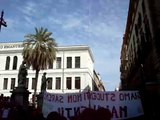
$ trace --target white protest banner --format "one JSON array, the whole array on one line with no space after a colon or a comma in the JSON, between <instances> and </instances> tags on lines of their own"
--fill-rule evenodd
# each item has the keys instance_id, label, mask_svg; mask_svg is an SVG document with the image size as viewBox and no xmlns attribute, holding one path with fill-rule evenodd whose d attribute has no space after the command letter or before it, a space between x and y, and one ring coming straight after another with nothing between
<instances>
[{"instance_id":1,"label":"white protest banner","mask_svg":"<svg viewBox=\"0 0 160 120\"><path fill-rule=\"evenodd\" d=\"M51 93L47 93L47 91L44 95L43 107L42 111L45 118L48 114L53 111L56 111L68 118L78 115L82 111L86 108L89 107L96 109L100 108L98 107L103 107L109 109L111 112L113 116L113 120L121 119L125 119L139 116L143 115L143 111L139 94L137 91L129 91L109 92L97 92L89 91L91 92L72 93L59 94Z\"/></svg>"},{"instance_id":2,"label":"white protest banner","mask_svg":"<svg viewBox=\"0 0 160 120\"><path fill-rule=\"evenodd\" d=\"M143 111L142 107L139 93L136 91L121 91L117 92L91 92L90 95L91 108L98 109L99 107L103 107L109 109L111 112L113 116L113 119L125 119L139 116L143 115Z\"/></svg>"},{"instance_id":3,"label":"white protest banner","mask_svg":"<svg viewBox=\"0 0 160 120\"><path fill-rule=\"evenodd\" d=\"M84 110L85 108L89 107L89 101L87 95L87 93L86 92L78 93L73 93L57 94L49 93L45 92L43 102L43 108L42 110L44 117L47 117L48 114L53 111L57 111L61 114L69 118L69 117L80 114L80 112Z\"/></svg>"}]
</instances>

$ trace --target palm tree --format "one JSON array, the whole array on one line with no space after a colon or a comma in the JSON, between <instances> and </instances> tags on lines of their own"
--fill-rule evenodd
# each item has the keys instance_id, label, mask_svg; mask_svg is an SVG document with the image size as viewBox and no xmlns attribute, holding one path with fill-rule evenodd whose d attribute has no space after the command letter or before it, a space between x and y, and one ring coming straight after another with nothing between
<instances>
[{"instance_id":1,"label":"palm tree","mask_svg":"<svg viewBox=\"0 0 160 120\"><path fill-rule=\"evenodd\" d=\"M55 47L57 46L57 44L53 38L51 37L52 33L42 27L40 28L35 28L36 33L34 34L29 34L25 36L26 39L24 40L23 45L24 46L22 54L23 56L24 61L26 61L26 63L28 66L32 66L33 70L36 70L35 78L34 91L33 104L35 104L35 97L37 93L37 85L39 73L40 70L43 70L48 68L50 64L53 64L53 62L56 58L56 51L57 51Z\"/></svg>"}]
</instances>

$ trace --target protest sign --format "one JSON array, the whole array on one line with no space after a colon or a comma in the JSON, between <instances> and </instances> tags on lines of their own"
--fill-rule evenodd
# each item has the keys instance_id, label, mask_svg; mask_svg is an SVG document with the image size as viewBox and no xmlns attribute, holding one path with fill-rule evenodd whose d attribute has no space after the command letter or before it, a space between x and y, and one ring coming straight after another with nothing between
<instances>
[{"instance_id":1,"label":"protest sign","mask_svg":"<svg viewBox=\"0 0 160 120\"><path fill-rule=\"evenodd\" d=\"M103 107L109 109L111 112L113 116L113 120L121 119L125 119L139 116L143 115L143 111L142 107L139 93L136 91L129 91L109 92L97 92L89 91L91 92L72 93L58 94L45 92L44 95L43 107L42 111L45 118L48 114L53 111L56 111L68 118L72 117L73 116L79 115L84 109L89 107L94 109L98 109L99 107Z\"/></svg>"}]
</instances>

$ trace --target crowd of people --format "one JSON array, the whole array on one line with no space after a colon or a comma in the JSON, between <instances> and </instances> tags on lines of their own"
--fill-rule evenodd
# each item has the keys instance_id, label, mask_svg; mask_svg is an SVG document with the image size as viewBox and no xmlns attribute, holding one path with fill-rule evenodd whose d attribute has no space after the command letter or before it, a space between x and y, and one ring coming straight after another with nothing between
<instances>
[{"instance_id":1,"label":"crowd of people","mask_svg":"<svg viewBox=\"0 0 160 120\"><path fill-rule=\"evenodd\" d=\"M4 97L2 94L0 97L0 120L67 120L67 118L59 114L58 112L54 111L48 114L47 118L44 118L42 112L38 107L36 108L33 106L29 106L27 110L23 109L23 106L17 105L10 101L10 97ZM111 120L112 115L111 114L108 109L102 108L97 109L99 110L95 110L90 108L86 108L82 113L77 116L75 116L68 119L73 120Z\"/></svg>"},{"instance_id":2,"label":"crowd of people","mask_svg":"<svg viewBox=\"0 0 160 120\"><path fill-rule=\"evenodd\" d=\"M0 99L0 120L46 120L44 119L43 119L43 115L40 110L39 108L35 108L34 106L28 106L28 109L24 109L23 106L17 105L19 104L16 104L10 100L10 97L6 97L2 95L4 94L1 94Z\"/></svg>"},{"instance_id":3,"label":"crowd of people","mask_svg":"<svg viewBox=\"0 0 160 120\"><path fill-rule=\"evenodd\" d=\"M75 116L72 118L70 119L73 120L111 120L112 116L111 112L109 110L102 107L96 110L91 108L87 108L82 111L82 113L77 116Z\"/></svg>"},{"instance_id":4,"label":"crowd of people","mask_svg":"<svg viewBox=\"0 0 160 120\"><path fill-rule=\"evenodd\" d=\"M82 113L77 116L75 116L68 119L73 120L111 120L112 116L112 115L109 110L104 108L99 108L98 110L90 109L92 108L87 108L83 110ZM59 113L55 112L51 112L49 115L48 113L47 120L67 120L65 117L60 115Z\"/></svg>"}]
</instances>

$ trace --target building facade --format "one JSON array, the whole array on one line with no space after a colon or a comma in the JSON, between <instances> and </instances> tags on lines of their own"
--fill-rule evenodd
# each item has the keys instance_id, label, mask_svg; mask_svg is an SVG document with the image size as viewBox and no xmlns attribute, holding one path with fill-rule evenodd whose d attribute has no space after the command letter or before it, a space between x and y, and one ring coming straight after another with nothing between
<instances>
[{"instance_id":1,"label":"building facade","mask_svg":"<svg viewBox=\"0 0 160 120\"><path fill-rule=\"evenodd\" d=\"M46 76L48 80L47 85L47 90L48 92L61 93L76 92L80 92L86 90L92 90L103 91L105 90L101 80L97 77L96 80L94 76L97 76L96 72L94 70L94 59L91 50L88 46L67 46L65 47L57 47L58 52L57 50L56 60L51 64L47 70L44 70L40 71L38 79L37 88L37 92L40 92L41 86L41 79L44 72L48 73L47 74ZM0 93L6 95L4 96L9 96L11 95L10 91L12 91L18 84L18 73L19 67L23 61L22 57L22 53L23 47L21 42L16 42L18 43L0 43ZM33 71L31 67L28 70L28 74L27 79L26 86L31 93L30 98L31 100L34 91L35 77L35 71Z\"/></svg>"},{"instance_id":2,"label":"building facade","mask_svg":"<svg viewBox=\"0 0 160 120\"><path fill-rule=\"evenodd\" d=\"M121 52L121 64L120 68L121 74L121 85L120 89L123 90L139 90L141 95L143 105L146 118L148 120L160 119L160 109L159 111L160 105L159 103L160 99L160 46L160 1L158 0L130 0L128 15L125 34L124 34L122 47Z\"/></svg>"}]
</instances>

